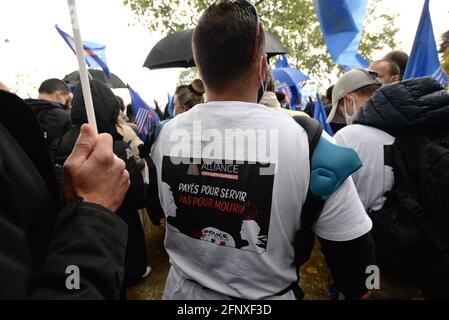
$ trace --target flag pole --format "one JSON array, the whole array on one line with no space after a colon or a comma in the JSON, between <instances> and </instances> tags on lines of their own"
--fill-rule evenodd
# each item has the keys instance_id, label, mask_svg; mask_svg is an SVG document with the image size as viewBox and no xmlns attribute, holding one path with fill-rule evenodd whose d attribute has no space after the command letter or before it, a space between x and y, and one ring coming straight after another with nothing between
<instances>
[{"instance_id":1,"label":"flag pole","mask_svg":"<svg viewBox=\"0 0 449 320\"><path fill-rule=\"evenodd\" d=\"M89 78L86 66L84 52L81 35L75 0L68 0L68 4L69 8L73 32L77 58L78 62L80 78L84 99L88 122L93 128L96 134L98 133L91 92Z\"/></svg>"}]
</instances>

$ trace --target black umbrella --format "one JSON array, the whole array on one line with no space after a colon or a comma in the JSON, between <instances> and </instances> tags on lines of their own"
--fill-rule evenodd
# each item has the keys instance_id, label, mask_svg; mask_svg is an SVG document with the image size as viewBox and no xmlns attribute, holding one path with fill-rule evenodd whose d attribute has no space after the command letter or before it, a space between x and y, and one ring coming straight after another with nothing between
<instances>
[{"instance_id":1,"label":"black umbrella","mask_svg":"<svg viewBox=\"0 0 449 320\"><path fill-rule=\"evenodd\" d=\"M113 74L111 74L111 78L109 79L106 77L102 70L92 69L87 70L94 80L95 79L99 80L106 84L109 88L113 89L118 88L127 88L127 86L117 75ZM80 71L75 71L63 77L63 81L67 83L69 85L75 85L80 81L79 72Z\"/></svg>"},{"instance_id":2,"label":"black umbrella","mask_svg":"<svg viewBox=\"0 0 449 320\"><path fill-rule=\"evenodd\" d=\"M187 30L173 33L160 40L151 50L145 61L144 66L150 69L156 69L182 67L185 68L195 66L191 44L194 29L189 29ZM266 47L267 56L270 57L280 54L285 54L286 50L282 43L269 32L265 31Z\"/></svg>"}]
</instances>

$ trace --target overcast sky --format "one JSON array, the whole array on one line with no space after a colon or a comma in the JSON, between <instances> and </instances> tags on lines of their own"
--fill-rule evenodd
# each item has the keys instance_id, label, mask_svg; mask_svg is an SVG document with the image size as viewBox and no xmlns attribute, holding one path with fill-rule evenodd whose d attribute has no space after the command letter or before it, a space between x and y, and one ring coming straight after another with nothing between
<instances>
[{"instance_id":1,"label":"overcast sky","mask_svg":"<svg viewBox=\"0 0 449 320\"><path fill-rule=\"evenodd\" d=\"M22 96L28 93L32 96L36 96L35 88L44 80L51 77L62 77L77 68L76 58L56 31L53 25L58 24L65 32L72 34L67 3L65 0L2 0L2 7L0 11L0 80L11 87L16 87L19 80ZM163 36L150 33L144 26L133 25L132 12L124 6L122 0L77 0L78 12L83 39L107 45L106 52L110 69L125 81L130 83L147 101L152 103L153 97L165 104L167 92L173 93L180 69L171 69L152 71L142 67L143 62L154 44ZM380 11L398 14L397 25L400 30L398 35L399 49L410 52L424 1L425 0L382 0ZM437 44L441 34L449 29L449 0L431 0L431 14Z\"/></svg>"}]
</instances>

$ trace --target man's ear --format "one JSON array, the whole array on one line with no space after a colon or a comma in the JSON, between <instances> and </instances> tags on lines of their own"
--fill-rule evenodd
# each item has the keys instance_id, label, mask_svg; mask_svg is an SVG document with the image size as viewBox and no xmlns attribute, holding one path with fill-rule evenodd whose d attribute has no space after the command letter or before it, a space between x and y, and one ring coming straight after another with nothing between
<instances>
[{"instance_id":1,"label":"man's ear","mask_svg":"<svg viewBox=\"0 0 449 320\"><path fill-rule=\"evenodd\" d=\"M63 92L59 90L55 91L51 94L51 95L55 101L61 101L63 96Z\"/></svg>"},{"instance_id":2,"label":"man's ear","mask_svg":"<svg viewBox=\"0 0 449 320\"><path fill-rule=\"evenodd\" d=\"M261 82L265 82L267 80L267 76L268 66L267 56L265 54L261 56L259 60L259 78Z\"/></svg>"},{"instance_id":3,"label":"man's ear","mask_svg":"<svg viewBox=\"0 0 449 320\"><path fill-rule=\"evenodd\" d=\"M395 82L399 82L400 80L400 75L395 75L391 77L392 81Z\"/></svg>"}]
</instances>

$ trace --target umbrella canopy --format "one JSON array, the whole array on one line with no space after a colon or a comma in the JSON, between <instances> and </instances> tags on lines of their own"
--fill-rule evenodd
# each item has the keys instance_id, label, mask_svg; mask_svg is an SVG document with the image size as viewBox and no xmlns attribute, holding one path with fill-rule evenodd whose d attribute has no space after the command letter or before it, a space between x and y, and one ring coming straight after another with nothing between
<instances>
[{"instance_id":1,"label":"umbrella canopy","mask_svg":"<svg viewBox=\"0 0 449 320\"><path fill-rule=\"evenodd\" d=\"M127 88L127 86L117 75L113 74L111 74L111 78L109 79L105 76L102 70L92 69L87 70L92 77L92 78L101 81L106 84L109 88L113 89L118 88ZM76 85L80 80L79 73L79 71L75 71L63 77L63 81L67 83L70 86Z\"/></svg>"},{"instance_id":2,"label":"umbrella canopy","mask_svg":"<svg viewBox=\"0 0 449 320\"><path fill-rule=\"evenodd\" d=\"M300 71L296 69L289 67L285 67L283 68L279 68L272 70L273 76L275 79L282 83L286 83L289 86L296 86L301 82L308 80L310 80L308 76L304 74Z\"/></svg>"},{"instance_id":3,"label":"umbrella canopy","mask_svg":"<svg viewBox=\"0 0 449 320\"><path fill-rule=\"evenodd\" d=\"M182 67L183 68L191 67L195 66L191 44L194 28L182 31L173 33L160 40L151 50L145 61L144 66L150 69L156 69ZM265 31L266 46L266 50L268 57L286 53L285 47L269 32Z\"/></svg>"}]
</instances>

